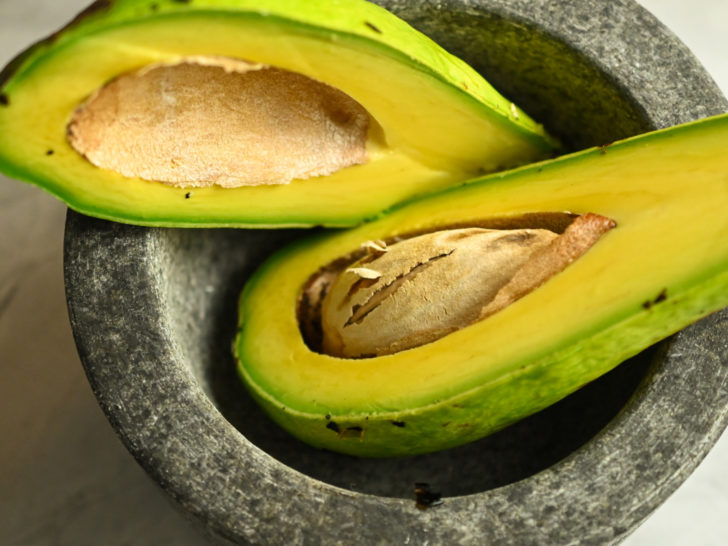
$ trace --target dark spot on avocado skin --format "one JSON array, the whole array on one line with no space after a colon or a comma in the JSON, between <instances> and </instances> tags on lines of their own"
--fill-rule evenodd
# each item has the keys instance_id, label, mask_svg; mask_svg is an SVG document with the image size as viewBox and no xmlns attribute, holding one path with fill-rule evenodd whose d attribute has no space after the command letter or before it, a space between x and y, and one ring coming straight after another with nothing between
<instances>
[{"instance_id":1,"label":"dark spot on avocado skin","mask_svg":"<svg viewBox=\"0 0 728 546\"><path fill-rule=\"evenodd\" d=\"M50 156L54 154L54 150L52 149L48 149L45 154L46 156Z\"/></svg>"},{"instance_id":2,"label":"dark spot on avocado skin","mask_svg":"<svg viewBox=\"0 0 728 546\"><path fill-rule=\"evenodd\" d=\"M652 306L667 300L667 289L663 288L662 290L654 300L648 300L643 303L642 306L645 309L650 309Z\"/></svg>"},{"instance_id":3,"label":"dark spot on avocado skin","mask_svg":"<svg viewBox=\"0 0 728 546\"><path fill-rule=\"evenodd\" d=\"M404 421L400 421L392 420L391 422L394 426L402 428L406 426L406 424Z\"/></svg>"},{"instance_id":4,"label":"dark spot on avocado skin","mask_svg":"<svg viewBox=\"0 0 728 546\"><path fill-rule=\"evenodd\" d=\"M158 4L154 3L150 5L150 9L153 13L154 12L158 11L159 7Z\"/></svg>"},{"instance_id":5,"label":"dark spot on avocado skin","mask_svg":"<svg viewBox=\"0 0 728 546\"><path fill-rule=\"evenodd\" d=\"M360 439L363 437L364 431L361 426L350 426L342 429L335 421L330 421L326 424L326 428L338 434L339 438L356 438Z\"/></svg>"},{"instance_id":6,"label":"dark spot on avocado skin","mask_svg":"<svg viewBox=\"0 0 728 546\"><path fill-rule=\"evenodd\" d=\"M382 34L382 31L377 27L375 25L368 21L365 21L364 24L369 28L375 32L379 34Z\"/></svg>"},{"instance_id":7,"label":"dark spot on avocado skin","mask_svg":"<svg viewBox=\"0 0 728 546\"><path fill-rule=\"evenodd\" d=\"M0 93L0 106L9 106L9 98L6 93L2 93L1 95Z\"/></svg>"},{"instance_id":8,"label":"dark spot on avocado skin","mask_svg":"<svg viewBox=\"0 0 728 546\"><path fill-rule=\"evenodd\" d=\"M185 4L189 4L193 1L191 0L171 0L175 3Z\"/></svg>"},{"instance_id":9,"label":"dark spot on avocado skin","mask_svg":"<svg viewBox=\"0 0 728 546\"><path fill-rule=\"evenodd\" d=\"M351 426L347 427L339 433L339 438L350 438L361 439L364 434L364 429L360 426Z\"/></svg>"},{"instance_id":10,"label":"dark spot on avocado skin","mask_svg":"<svg viewBox=\"0 0 728 546\"><path fill-rule=\"evenodd\" d=\"M185 199L189 199L191 196L191 192L187 192L185 195Z\"/></svg>"}]
</instances>

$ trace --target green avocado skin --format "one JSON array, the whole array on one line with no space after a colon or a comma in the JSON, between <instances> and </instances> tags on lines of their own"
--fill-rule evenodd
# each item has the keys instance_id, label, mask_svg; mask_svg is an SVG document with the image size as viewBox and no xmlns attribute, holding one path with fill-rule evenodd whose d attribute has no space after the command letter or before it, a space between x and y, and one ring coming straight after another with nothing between
<instances>
[{"instance_id":1,"label":"green avocado skin","mask_svg":"<svg viewBox=\"0 0 728 546\"><path fill-rule=\"evenodd\" d=\"M705 187L706 197L694 192L693 198L705 201L696 222L705 224L698 232L706 243L711 263L685 263L671 255L659 257L666 266L682 270L681 280L669 284L659 280L632 304L625 304L618 312L595 319L582 332L571 333L508 363L500 374L484 374L484 380L454 394L443 389L442 397L378 411L376 399L364 407L335 410L317 409L314 401L318 393L305 391L305 396L282 392L267 380L262 367L276 365L273 361L263 362L254 358L247 322L256 322L255 295L272 280L293 273L288 261L308 252L316 253L325 239L313 238L285 249L260 268L247 284L240 298L240 328L234 347L240 375L251 394L277 423L298 438L318 448L365 457L407 456L450 448L487 436L551 405L650 346L707 315L728 306L728 245L724 243L728 229L723 204L728 201L725 175L728 171L728 160L722 150L728 139L728 114L636 137L622 142L495 175L399 207L379 222L396 225L395 221L434 211L438 202L457 204L493 196L492 184L500 184L504 196L512 189L543 184L561 174L598 171L605 158L625 158L622 169L614 171L615 162L607 165L611 176L629 176L633 165L656 160L685 147L683 172L696 174L692 180L682 175L679 191L700 192ZM661 211L633 207L623 216L624 228ZM659 178L624 194L626 199L633 199L671 182ZM577 286L572 293L563 293L563 299L578 301L587 293L599 293L599 286ZM471 365L467 362L453 361L448 353L437 354L445 368ZM317 356L289 365L315 368ZM663 215L658 221L666 226L665 237L669 237L670 218ZM649 249L648 241L634 241L631 248ZM473 361L479 360L477 341L472 346ZM597 196L603 180L589 186ZM657 189L652 198L656 204L662 197ZM286 343L282 339L271 335L271 343ZM425 346L413 350L436 351ZM619 211L620 203L609 205Z\"/></svg>"}]
</instances>

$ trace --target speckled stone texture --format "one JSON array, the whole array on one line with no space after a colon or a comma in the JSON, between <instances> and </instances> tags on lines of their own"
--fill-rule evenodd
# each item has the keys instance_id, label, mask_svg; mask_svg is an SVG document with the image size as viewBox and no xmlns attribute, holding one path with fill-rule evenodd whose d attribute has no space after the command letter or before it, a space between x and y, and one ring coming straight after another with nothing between
<instances>
[{"instance_id":1,"label":"speckled stone texture","mask_svg":"<svg viewBox=\"0 0 728 546\"><path fill-rule=\"evenodd\" d=\"M98 401L130 452L187 514L204 526L217 541L249 544L601 544L618 542L665 500L704 457L728 421L728 312L715 314L633 359L558 404L495 435L464 447L436 454L388 460L365 460L314 450L277 429L251 401L236 376L230 345L235 331L237 294L258 263L282 244L306 234L299 231L198 230L146 229L87 218L70 212L66 232L66 284L70 315L80 355ZM557 0L407 2L394 0L382 3L478 68L493 84L576 148L725 111L727 104L703 69L670 33L633 2ZM427 482L444 497L444 504L424 511L415 507L414 482Z\"/></svg>"}]
</instances>

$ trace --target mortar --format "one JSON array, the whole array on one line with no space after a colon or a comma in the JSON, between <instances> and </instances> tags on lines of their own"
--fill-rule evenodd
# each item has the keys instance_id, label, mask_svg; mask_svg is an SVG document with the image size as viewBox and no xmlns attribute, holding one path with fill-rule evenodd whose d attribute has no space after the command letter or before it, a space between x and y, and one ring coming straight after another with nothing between
<instances>
[{"instance_id":1,"label":"mortar","mask_svg":"<svg viewBox=\"0 0 728 546\"><path fill-rule=\"evenodd\" d=\"M512 543L517 544L612 544L624 538L677 488L708 452L728 422L728 312L717 313L635 357L554 406L492 436L463 447L429 455L385 460L360 459L312 449L279 430L253 403L237 377L230 347L236 324L236 299L246 279L264 258L284 244L309 233L304 231L203 230L153 229L110 223L69 212L66 226L65 271L70 318L81 358L98 401L129 451L187 515L220 542L280 544L436 544ZM483 73L501 92L547 126L572 149L607 143L616 139L725 111L727 105L719 90L683 44L641 7L631 1L477 0L407 2L379 1ZM444 503L426 510L416 508L414 486L422 481L442 495Z\"/></svg>"}]
</instances>

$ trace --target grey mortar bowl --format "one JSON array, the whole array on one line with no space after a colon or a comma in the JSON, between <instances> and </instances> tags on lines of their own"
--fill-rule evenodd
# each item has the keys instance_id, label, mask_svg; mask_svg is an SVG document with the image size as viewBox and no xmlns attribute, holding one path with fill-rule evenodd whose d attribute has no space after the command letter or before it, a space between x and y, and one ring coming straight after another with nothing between
<instances>
[{"instance_id":1,"label":"grey mortar bowl","mask_svg":"<svg viewBox=\"0 0 728 546\"><path fill-rule=\"evenodd\" d=\"M315 450L284 434L255 406L238 380L230 348L236 325L236 299L246 279L265 256L305 231L190 230L141 228L92 219L69 211L66 228L65 273L70 316L81 359L99 403L130 452L185 513L221 542L264 544L602 544L619 542L675 490L707 453L728 422L728 312L717 313L639 355L554 406L480 442L436 454L388 460L361 459ZM420 2L381 0L383 4L480 70L499 90L545 124L575 149L710 115L726 110L726 100L687 49L649 14L630 0L428 0ZM425 482L443 495L443 504L422 511L415 506L414 483Z\"/></svg>"}]
</instances>

